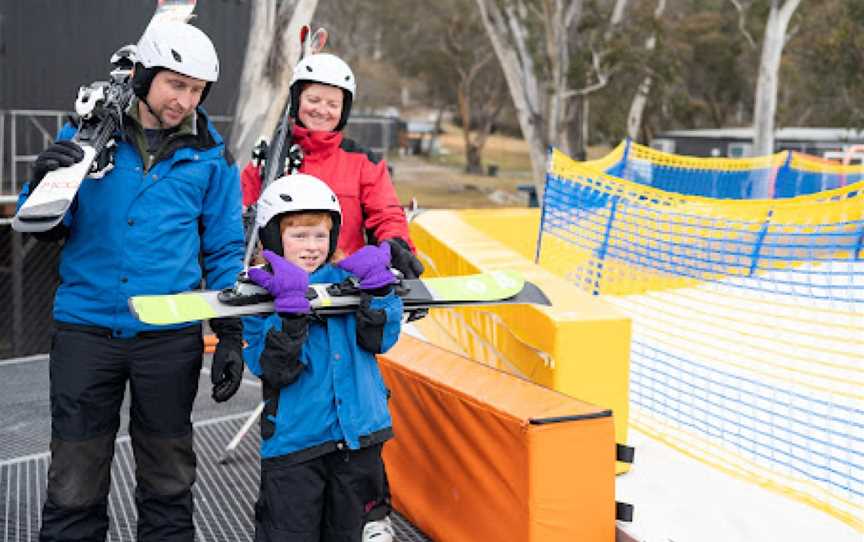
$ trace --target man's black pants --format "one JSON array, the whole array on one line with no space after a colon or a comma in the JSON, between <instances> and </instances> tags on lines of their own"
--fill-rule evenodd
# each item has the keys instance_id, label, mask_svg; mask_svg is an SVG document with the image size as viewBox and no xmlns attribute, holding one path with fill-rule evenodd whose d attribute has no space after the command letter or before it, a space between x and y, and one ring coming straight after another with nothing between
<instances>
[{"instance_id":1,"label":"man's black pants","mask_svg":"<svg viewBox=\"0 0 864 542\"><path fill-rule=\"evenodd\" d=\"M104 541L108 526L107 505L115 438L120 424L120 410L128 382L131 401L129 431L136 464L136 486L135 497L138 514L137 541L190 541L194 539L192 488L195 478L196 458L193 448L191 412L197 391L203 351L201 329L198 325L176 330L143 333L131 339L113 339L108 329L57 323L50 358L50 394L52 425L51 449L52 459L48 474L47 498L43 508L40 541L82 540Z\"/></svg>"}]
</instances>

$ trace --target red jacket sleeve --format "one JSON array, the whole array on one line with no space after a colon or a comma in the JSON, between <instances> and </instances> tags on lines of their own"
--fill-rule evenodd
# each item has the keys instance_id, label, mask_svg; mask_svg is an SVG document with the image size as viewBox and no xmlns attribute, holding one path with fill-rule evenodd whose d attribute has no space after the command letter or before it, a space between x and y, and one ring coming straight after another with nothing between
<instances>
[{"instance_id":1,"label":"red jacket sleeve","mask_svg":"<svg viewBox=\"0 0 864 542\"><path fill-rule=\"evenodd\" d=\"M260 168L256 167L254 163L250 161L245 167L241 174L241 181L243 204L244 208L249 206L256 202L261 192L262 181Z\"/></svg>"},{"instance_id":2,"label":"red jacket sleeve","mask_svg":"<svg viewBox=\"0 0 864 542\"><path fill-rule=\"evenodd\" d=\"M364 158L360 182L360 198L364 213L365 219L364 227L374 232L375 237L380 241L392 238L402 238L415 250L409 236L407 221L405 214L399 202L387 169L386 162L382 160L376 164Z\"/></svg>"}]
</instances>

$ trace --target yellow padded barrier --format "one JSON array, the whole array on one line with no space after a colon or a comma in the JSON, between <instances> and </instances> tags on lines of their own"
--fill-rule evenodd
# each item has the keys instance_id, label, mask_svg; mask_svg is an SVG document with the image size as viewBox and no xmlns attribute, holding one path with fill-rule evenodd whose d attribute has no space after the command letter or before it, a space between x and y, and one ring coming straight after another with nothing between
<instances>
[{"instance_id":1,"label":"yellow padded barrier","mask_svg":"<svg viewBox=\"0 0 864 542\"><path fill-rule=\"evenodd\" d=\"M536 236L539 209L513 209L511 210L425 211L411 223L411 235L429 276L459 275L499 269L515 270L544 290L553 303L552 307L508 305L469 309L434 309L428 318L418 321L418 327L428 339L445 348L458 349L473 359L509 372L576 398L614 410L617 442L626 443L629 408L628 395L630 332L630 320L601 300L586 293L537 265L524 254L529 233ZM505 243L511 239L515 242L516 250ZM619 464L619 472L627 469Z\"/></svg>"}]
</instances>

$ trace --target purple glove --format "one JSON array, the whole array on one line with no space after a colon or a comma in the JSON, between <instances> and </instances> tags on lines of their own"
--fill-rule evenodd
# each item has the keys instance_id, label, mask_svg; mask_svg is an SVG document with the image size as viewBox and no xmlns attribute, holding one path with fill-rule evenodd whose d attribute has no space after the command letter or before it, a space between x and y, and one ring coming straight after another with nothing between
<instances>
[{"instance_id":1,"label":"purple glove","mask_svg":"<svg viewBox=\"0 0 864 542\"><path fill-rule=\"evenodd\" d=\"M249 268L248 275L251 280L268 291L274 297L276 313L284 313L304 314L310 312L310 304L305 295L309 284L309 276L304 270L271 251L264 250L263 255L273 269L273 274L258 268Z\"/></svg>"},{"instance_id":2,"label":"purple glove","mask_svg":"<svg viewBox=\"0 0 864 542\"><path fill-rule=\"evenodd\" d=\"M350 256L341 261L337 265L355 276L360 282L359 287L364 290L371 290L383 287L397 282L395 275L390 271L391 253L389 243L383 242L377 246L369 245L365 246Z\"/></svg>"}]
</instances>

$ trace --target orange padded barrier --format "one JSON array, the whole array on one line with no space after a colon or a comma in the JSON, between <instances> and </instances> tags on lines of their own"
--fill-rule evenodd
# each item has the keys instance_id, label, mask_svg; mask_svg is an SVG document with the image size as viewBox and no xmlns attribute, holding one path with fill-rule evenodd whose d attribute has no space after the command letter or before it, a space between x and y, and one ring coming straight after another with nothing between
<instances>
[{"instance_id":1,"label":"orange padded barrier","mask_svg":"<svg viewBox=\"0 0 864 542\"><path fill-rule=\"evenodd\" d=\"M404 335L396 346L378 359L385 382L392 392L390 403L396 437L385 445L384 454L392 491L394 507L435 540L451 542L468 541L612 542L615 538L615 436L611 411L594 406Z\"/></svg>"},{"instance_id":2,"label":"orange padded barrier","mask_svg":"<svg viewBox=\"0 0 864 542\"><path fill-rule=\"evenodd\" d=\"M211 353L215 352L215 347L218 342L218 338L213 334L205 334L204 339L205 353Z\"/></svg>"}]
</instances>

